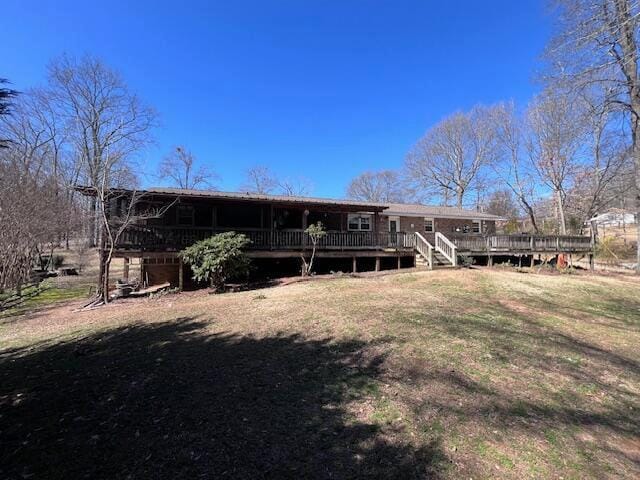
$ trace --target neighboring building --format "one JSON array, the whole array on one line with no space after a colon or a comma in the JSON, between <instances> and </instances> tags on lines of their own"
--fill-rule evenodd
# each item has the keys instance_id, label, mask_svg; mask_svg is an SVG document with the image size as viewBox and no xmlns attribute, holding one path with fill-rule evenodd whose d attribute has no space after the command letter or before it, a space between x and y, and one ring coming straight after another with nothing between
<instances>
[{"instance_id":1,"label":"neighboring building","mask_svg":"<svg viewBox=\"0 0 640 480\"><path fill-rule=\"evenodd\" d=\"M635 213L619 209L613 209L609 211L598 215L586 221L586 225L590 226L594 223L599 227L608 227L625 228L633 226L636 224L636 220Z\"/></svg>"},{"instance_id":2,"label":"neighboring building","mask_svg":"<svg viewBox=\"0 0 640 480\"><path fill-rule=\"evenodd\" d=\"M275 271L288 261L299 263L300 255L310 253L310 243L304 231L311 223L322 222L327 232L318 245L317 257L326 263L331 262L335 270L349 270L412 267L419 263L431 268L439 264L455 265L461 252L480 255L491 255L495 248L501 254L558 250L558 242L539 243L539 239L518 236L515 249L504 249L512 244L507 236L494 245L497 216L460 208L402 204L391 204L317 198L163 188L151 188L144 191L140 209L169 206L161 217L148 219L127 229L116 246L115 256L125 258L125 277L132 258L140 259L140 278L150 285L167 281L180 287L190 276L185 274L176 252L199 240L224 231L237 231L245 234L252 241L247 253L264 269ZM85 195L92 195L90 188L78 187ZM126 196L131 191L119 190L117 194ZM567 244L565 251L572 247Z\"/></svg>"}]
</instances>

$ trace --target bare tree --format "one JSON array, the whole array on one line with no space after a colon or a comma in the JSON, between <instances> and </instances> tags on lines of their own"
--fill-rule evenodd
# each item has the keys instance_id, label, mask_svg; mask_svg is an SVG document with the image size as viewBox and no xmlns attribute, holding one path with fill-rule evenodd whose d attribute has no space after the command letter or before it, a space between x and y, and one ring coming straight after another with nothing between
<instances>
[{"instance_id":1,"label":"bare tree","mask_svg":"<svg viewBox=\"0 0 640 480\"><path fill-rule=\"evenodd\" d=\"M118 171L127 168L141 150L151 142L151 131L156 124L157 115L153 109L143 103L136 95L131 92L119 74L94 57L86 56L78 60L64 56L49 64L48 93L58 115L64 120L76 161L81 162L84 181L95 189L106 178L111 187L121 176ZM100 212L99 197L93 197L91 208L93 212L92 237L94 244L98 244L102 221Z\"/></svg>"},{"instance_id":2,"label":"bare tree","mask_svg":"<svg viewBox=\"0 0 640 480\"><path fill-rule=\"evenodd\" d=\"M59 193L55 182L50 180L50 174L43 170L37 176L25 169L25 163L32 165L45 165L47 160L41 158L25 161L22 150L13 146L18 144L11 139L11 148L1 149L0 155L0 291L6 289L16 289L19 293L21 285L30 280L35 258L45 250L50 251L62 232L66 231L73 220L74 210ZM45 148L30 151L30 155L41 157L47 154Z\"/></svg>"},{"instance_id":3,"label":"bare tree","mask_svg":"<svg viewBox=\"0 0 640 480\"><path fill-rule=\"evenodd\" d=\"M600 101L601 92L597 91L599 85L594 85L593 89L580 92L585 109L584 114L584 124L586 128L587 158L578 167L574 186L569 192L570 209L577 218L581 226L600 211L615 204L616 198L620 193L616 187L621 177L628 175L629 167L633 168L626 139L620 126L620 122L624 121L621 117L620 112L611 108L612 106Z\"/></svg>"},{"instance_id":4,"label":"bare tree","mask_svg":"<svg viewBox=\"0 0 640 480\"><path fill-rule=\"evenodd\" d=\"M57 115L65 121L65 126L74 159L81 165L82 177L93 194L91 198L92 241L99 246L100 260L100 274L98 280L97 297L105 302L108 298L108 276L113 247L125 225L132 221L130 213L115 227L109 223L110 193L114 187L136 185L134 162L140 151L152 141L151 132L156 123L156 113L129 90L119 74L94 57L86 56L79 60L63 56L49 65L48 95Z\"/></svg>"},{"instance_id":5,"label":"bare tree","mask_svg":"<svg viewBox=\"0 0 640 480\"><path fill-rule=\"evenodd\" d=\"M527 215L535 232L539 231L534 207L536 195L535 188L536 183L533 178L533 173L529 163L524 158L524 127L523 123L516 113L513 103L501 104L494 112L497 139L501 160L493 165L493 169L504 183L513 193L519 205Z\"/></svg>"},{"instance_id":6,"label":"bare tree","mask_svg":"<svg viewBox=\"0 0 640 480\"><path fill-rule=\"evenodd\" d=\"M288 196L305 196L310 194L313 189L312 181L304 177L289 177L279 178L266 166L259 165L249 168L246 172L245 182L240 186L240 190L251 193L262 194L278 194Z\"/></svg>"},{"instance_id":7,"label":"bare tree","mask_svg":"<svg viewBox=\"0 0 640 480\"><path fill-rule=\"evenodd\" d=\"M631 154L635 167L636 215L640 219L640 84L638 36L640 17L640 3L636 0L559 0L559 33L548 48L548 57L550 65L549 80L567 90L576 91L590 88L595 84L599 84L603 93L600 100L602 104L611 106L624 112L628 129ZM640 273L640 222L638 222L637 273Z\"/></svg>"},{"instance_id":8,"label":"bare tree","mask_svg":"<svg viewBox=\"0 0 640 480\"><path fill-rule=\"evenodd\" d=\"M112 167L108 162L117 160L110 158L107 152L106 159L107 163L101 181L97 186L90 189L89 193L98 198L97 204L100 209L101 227L103 231L101 237L98 284L95 298L86 306L90 308L110 302L109 293L110 269L111 263L115 249L125 231L138 224L144 223L148 219L161 217L175 202L159 207L144 207L144 193L139 192L135 189L131 190L123 190L109 186L110 177L108 173Z\"/></svg>"},{"instance_id":9,"label":"bare tree","mask_svg":"<svg viewBox=\"0 0 640 480\"><path fill-rule=\"evenodd\" d=\"M214 173L204 166L195 167L196 159L192 152L183 146L177 146L172 149L171 153L164 158L160 164L159 171L159 177L162 179L168 179L176 187L184 189L192 189L204 187L213 188L213 182L217 177Z\"/></svg>"},{"instance_id":10,"label":"bare tree","mask_svg":"<svg viewBox=\"0 0 640 480\"><path fill-rule=\"evenodd\" d=\"M278 182L275 176L268 167L259 165L248 168L245 175L246 176L245 183L240 188L240 190L250 193L263 194L273 193L278 186Z\"/></svg>"},{"instance_id":11,"label":"bare tree","mask_svg":"<svg viewBox=\"0 0 640 480\"><path fill-rule=\"evenodd\" d=\"M401 203L405 201L405 194L399 174L395 171L391 170L384 170L376 172L365 172L352 179L347 188L346 194L348 198L373 202L392 202Z\"/></svg>"},{"instance_id":12,"label":"bare tree","mask_svg":"<svg viewBox=\"0 0 640 480\"><path fill-rule=\"evenodd\" d=\"M567 233L566 204L567 191L577 171L578 165L578 154L584 139L584 130L581 124L581 114L579 110L577 101L564 95L554 95L547 91L536 98L530 106L527 112L528 135L527 142L527 148L531 162L538 173L542 182L552 191L557 213L557 220L559 232L563 235Z\"/></svg>"},{"instance_id":13,"label":"bare tree","mask_svg":"<svg viewBox=\"0 0 640 480\"><path fill-rule=\"evenodd\" d=\"M476 106L468 113L458 112L446 118L433 127L423 136L409 153L406 160L407 175L417 188L427 192L432 195L438 194L446 197L450 194L455 196L457 206L462 207L467 193L472 188L481 168L494 162L496 157L496 136L492 118L493 107ZM444 196L441 192L447 192Z\"/></svg>"},{"instance_id":14,"label":"bare tree","mask_svg":"<svg viewBox=\"0 0 640 480\"><path fill-rule=\"evenodd\" d=\"M307 196L312 192L313 186L310 180L304 177L288 177L277 181L277 185L278 193L287 196Z\"/></svg>"},{"instance_id":15,"label":"bare tree","mask_svg":"<svg viewBox=\"0 0 640 480\"><path fill-rule=\"evenodd\" d=\"M489 197L487 204L487 212L504 218L508 220L515 219L518 217L519 209L514 197L513 192L509 189L500 189L492 192Z\"/></svg>"}]
</instances>

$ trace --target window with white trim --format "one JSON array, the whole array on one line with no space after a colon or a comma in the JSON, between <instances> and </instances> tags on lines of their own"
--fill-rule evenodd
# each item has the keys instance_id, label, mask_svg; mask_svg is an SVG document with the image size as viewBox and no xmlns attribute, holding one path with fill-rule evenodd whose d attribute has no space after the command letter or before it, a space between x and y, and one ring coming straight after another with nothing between
<instances>
[{"instance_id":1,"label":"window with white trim","mask_svg":"<svg viewBox=\"0 0 640 480\"><path fill-rule=\"evenodd\" d=\"M481 233L481 221L479 220L473 220L472 223L472 233Z\"/></svg>"},{"instance_id":2,"label":"window with white trim","mask_svg":"<svg viewBox=\"0 0 640 480\"><path fill-rule=\"evenodd\" d=\"M424 231L428 233L434 232L434 219L432 218L424 218Z\"/></svg>"},{"instance_id":3,"label":"window with white trim","mask_svg":"<svg viewBox=\"0 0 640 480\"><path fill-rule=\"evenodd\" d=\"M357 231L371 231L371 215L357 214L348 214L348 230Z\"/></svg>"}]
</instances>

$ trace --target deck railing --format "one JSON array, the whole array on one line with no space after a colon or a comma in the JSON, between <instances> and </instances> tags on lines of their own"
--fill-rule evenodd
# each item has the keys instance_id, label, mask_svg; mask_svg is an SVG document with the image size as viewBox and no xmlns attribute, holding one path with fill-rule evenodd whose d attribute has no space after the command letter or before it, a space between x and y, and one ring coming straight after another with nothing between
<instances>
[{"instance_id":1,"label":"deck railing","mask_svg":"<svg viewBox=\"0 0 640 480\"><path fill-rule=\"evenodd\" d=\"M433 269L433 247L421 234L416 232L415 235L415 240L416 244L415 248L418 253L422 255L426 262L429 269Z\"/></svg>"},{"instance_id":2,"label":"deck railing","mask_svg":"<svg viewBox=\"0 0 640 480\"><path fill-rule=\"evenodd\" d=\"M471 235L449 234L447 236L457 247L459 251L475 253L524 252L589 252L592 248L590 237L582 236L538 235L521 234L515 235Z\"/></svg>"},{"instance_id":3,"label":"deck railing","mask_svg":"<svg viewBox=\"0 0 640 480\"><path fill-rule=\"evenodd\" d=\"M440 232L436 232L435 237L435 246L436 250L446 257L453 266L457 266L457 246Z\"/></svg>"},{"instance_id":4,"label":"deck railing","mask_svg":"<svg viewBox=\"0 0 640 480\"><path fill-rule=\"evenodd\" d=\"M284 230L248 229L227 229L199 227L173 227L136 225L127 229L122 235L118 244L118 248L141 249L147 250L156 249L166 249L177 250L219 233L227 231L234 231L246 235L251 242L248 248L254 250L303 250L312 248L312 242L308 235L301 229ZM348 250L381 249L412 250L415 248L415 237L413 233L399 232L357 232L327 231L325 236L319 239L317 248L323 250Z\"/></svg>"},{"instance_id":5,"label":"deck railing","mask_svg":"<svg viewBox=\"0 0 640 480\"><path fill-rule=\"evenodd\" d=\"M451 262L455 262L459 253L474 254L536 252L588 252L592 249L591 238L583 236L532 235L489 235L449 234L435 233L432 245L419 233L393 232L329 231L318 242L317 248L323 250L358 250L375 249L416 250L422 254L433 254L433 250L440 252ZM245 234L251 242L249 249L256 250L303 250L312 248L312 241L302 229L283 230L214 228L202 227L177 227L136 225L128 228L119 239L117 247L122 249L159 250L179 250L196 242L225 231L234 231Z\"/></svg>"}]
</instances>

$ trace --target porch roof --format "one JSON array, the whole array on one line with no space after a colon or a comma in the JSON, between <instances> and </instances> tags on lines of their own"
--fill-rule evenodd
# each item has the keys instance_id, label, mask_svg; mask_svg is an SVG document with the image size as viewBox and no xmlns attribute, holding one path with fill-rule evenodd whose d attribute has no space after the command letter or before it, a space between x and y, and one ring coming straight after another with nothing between
<instances>
[{"instance_id":1,"label":"porch roof","mask_svg":"<svg viewBox=\"0 0 640 480\"><path fill-rule=\"evenodd\" d=\"M232 192L209 190L187 189L164 187L152 187L145 189L136 190L137 193L151 196L168 197L196 198L255 202L268 202L276 204L288 205L337 207L352 211L358 211L379 212L387 208L386 204L374 202L367 202L351 200L344 200L328 198L261 194L246 192ZM86 195L91 196L95 195L94 190L89 187L79 186L75 189ZM114 193L125 194L134 190L115 188Z\"/></svg>"},{"instance_id":2,"label":"porch roof","mask_svg":"<svg viewBox=\"0 0 640 480\"><path fill-rule=\"evenodd\" d=\"M383 212L387 215L398 216L421 217L448 218L457 218L487 220L503 220L499 216L474 210L445 206L433 206L418 204L410 204L392 203L387 205L388 209Z\"/></svg>"}]
</instances>

